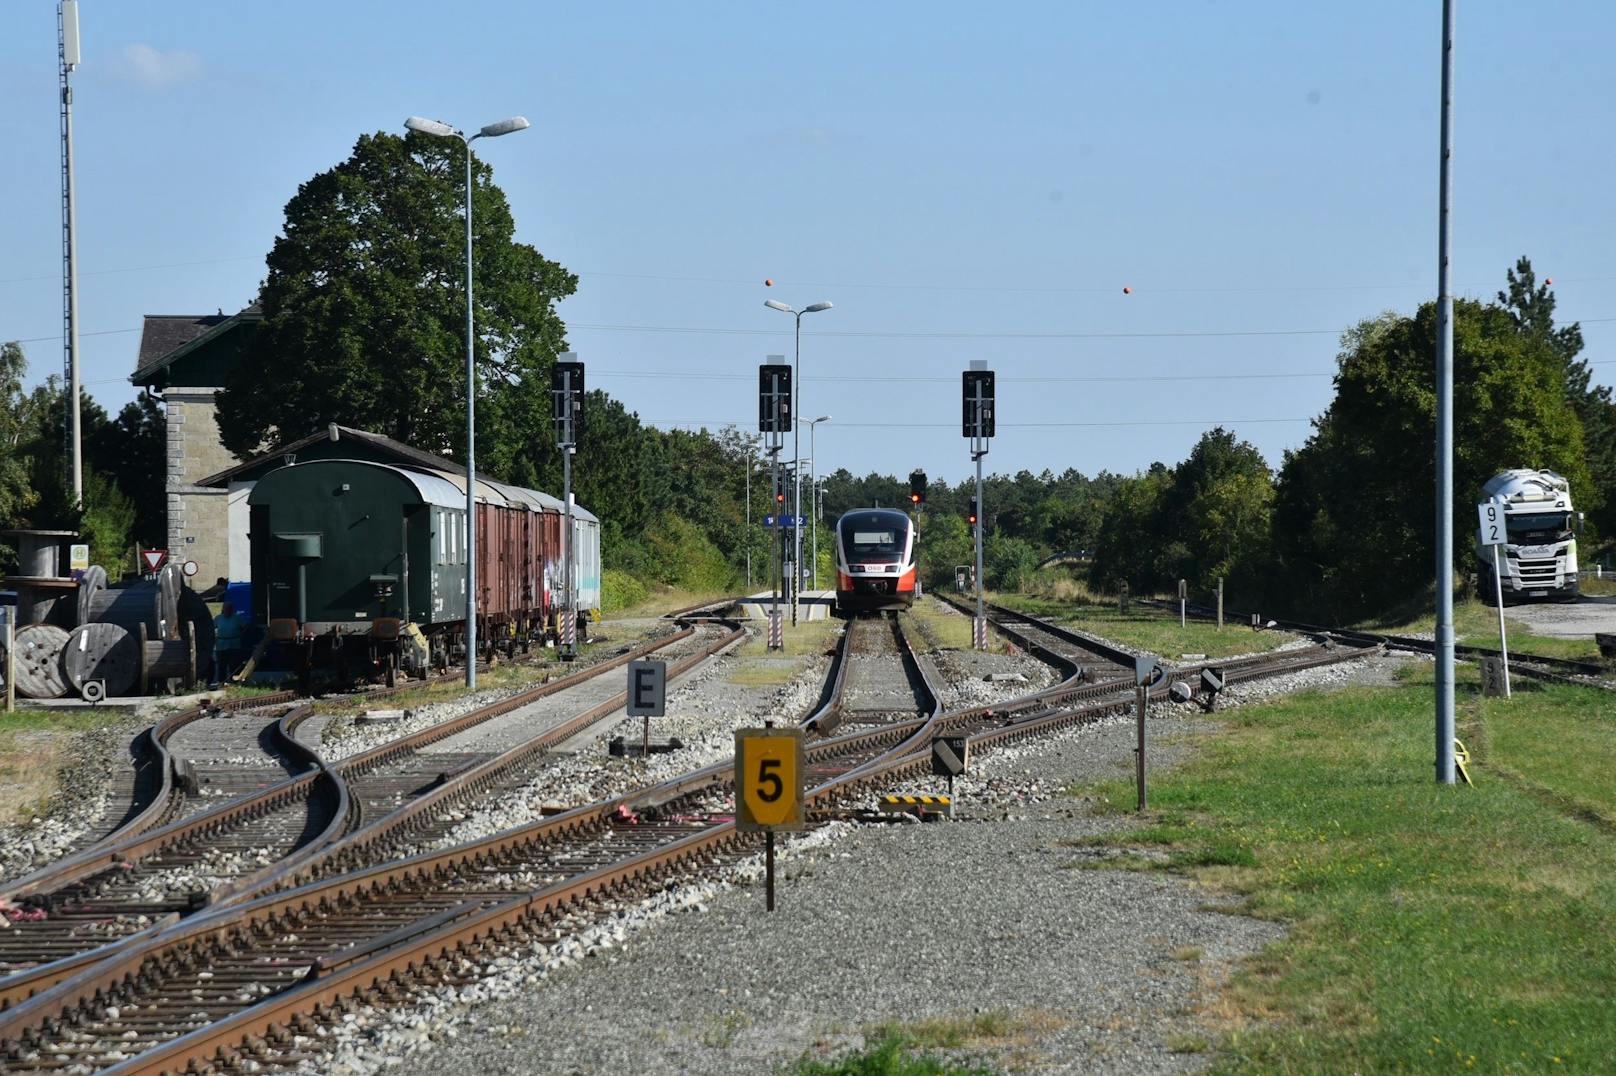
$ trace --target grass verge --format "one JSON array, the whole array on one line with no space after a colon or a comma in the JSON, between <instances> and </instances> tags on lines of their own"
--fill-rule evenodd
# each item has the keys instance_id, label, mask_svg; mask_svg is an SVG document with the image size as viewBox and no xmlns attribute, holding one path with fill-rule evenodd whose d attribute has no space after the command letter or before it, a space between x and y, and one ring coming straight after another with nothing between
<instances>
[{"instance_id":1,"label":"grass verge","mask_svg":"<svg viewBox=\"0 0 1616 1076\"><path fill-rule=\"evenodd\" d=\"M1461 669L1461 731L1476 754L1474 787L1443 788L1431 780L1431 668L1417 665L1405 686L1300 695L1227 715L1227 734L1153 786L1155 812L1141 830L1108 838L1114 845L1170 849L1172 856L1129 860L1138 869L1179 869L1244 895L1244 910L1293 924L1289 937L1247 965L1208 1017L1229 1070L1315 1072L1455 1069L1608 1071L1616 1040L1616 829L1586 818L1581 808L1609 811L1616 792L1607 778L1616 740L1607 694L1583 688L1527 688L1507 702L1477 698L1473 669ZM1097 790L1115 804L1131 803L1131 784Z\"/></svg>"},{"instance_id":2,"label":"grass verge","mask_svg":"<svg viewBox=\"0 0 1616 1076\"><path fill-rule=\"evenodd\" d=\"M1505 617L1511 651L1551 657L1599 661L1599 652L1593 638L1571 638L1535 635L1526 623L1510 616L1510 606L1505 605ZM1454 602L1454 628L1457 641L1468 645L1498 648L1499 638L1496 606L1471 597ZM1434 633L1435 617L1432 613L1409 619L1369 622L1362 626L1367 630L1394 634L1414 632Z\"/></svg>"},{"instance_id":3,"label":"grass verge","mask_svg":"<svg viewBox=\"0 0 1616 1076\"><path fill-rule=\"evenodd\" d=\"M56 791L67 748L74 735L128 720L128 714L119 711L88 708L59 711L21 708L11 713L0 713L0 821L26 820L45 810Z\"/></svg>"},{"instance_id":4,"label":"grass verge","mask_svg":"<svg viewBox=\"0 0 1616 1076\"><path fill-rule=\"evenodd\" d=\"M773 651L768 650L766 632L758 631L733 652L740 660L728 677L731 683L748 687L761 687L787 683L794 679L813 658L834 650L844 622L833 618L825 620L802 621L794 628L787 623L783 631L783 650Z\"/></svg>"},{"instance_id":5,"label":"grass verge","mask_svg":"<svg viewBox=\"0 0 1616 1076\"><path fill-rule=\"evenodd\" d=\"M1176 662L1186 653L1204 654L1212 658L1267 651L1294 640L1297 636L1277 631L1252 632L1251 628L1227 622L1221 631L1213 624L1191 620L1181 628L1176 617L1132 603L1128 612L1120 612L1117 603L1011 594L991 596L993 601L1019 611L1072 626L1128 647L1153 653Z\"/></svg>"}]
</instances>

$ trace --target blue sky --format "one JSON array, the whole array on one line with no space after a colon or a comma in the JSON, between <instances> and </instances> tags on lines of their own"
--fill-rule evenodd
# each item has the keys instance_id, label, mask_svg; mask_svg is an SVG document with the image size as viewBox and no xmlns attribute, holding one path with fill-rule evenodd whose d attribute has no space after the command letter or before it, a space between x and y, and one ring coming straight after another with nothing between
<instances>
[{"instance_id":1,"label":"blue sky","mask_svg":"<svg viewBox=\"0 0 1616 1076\"><path fill-rule=\"evenodd\" d=\"M1000 421L989 470L1132 470L1182 457L1205 428L1225 423L1277 462L1327 404L1339 330L1387 308L1408 311L1435 292L1439 10L1438 2L1063 4L478 4L286 1L275 5L81 0L84 65L74 77L83 377L109 411L128 400L142 314L232 311L252 299L286 202L302 181L344 159L359 133L398 129L412 112L472 127L519 112L534 129L477 146L511 199L520 237L582 275L579 293L560 307L590 379L656 425L755 423L755 364L790 347L790 319L761 303L833 301L836 309L804 318L802 415L832 414L817 438L821 466L963 478L971 467L958 427L958 371L984 358L1000 375ZM1520 253L1555 280L1561 315L1582 320L1598 381L1616 379L1611 40L1616 40L1616 7L1592 2L1527 5L1466 2L1458 26L1454 273L1460 294L1489 298ZM0 205L0 339L24 338L36 379L60 366L60 245L54 1L16 0L0 9Z\"/></svg>"}]
</instances>

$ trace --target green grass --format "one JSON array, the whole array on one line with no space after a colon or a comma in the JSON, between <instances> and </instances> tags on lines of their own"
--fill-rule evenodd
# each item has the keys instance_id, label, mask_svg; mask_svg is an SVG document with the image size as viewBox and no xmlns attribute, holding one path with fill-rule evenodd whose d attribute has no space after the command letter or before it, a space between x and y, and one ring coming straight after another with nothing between
<instances>
[{"instance_id":1,"label":"green grass","mask_svg":"<svg viewBox=\"0 0 1616 1076\"><path fill-rule=\"evenodd\" d=\"M657 584L646 587L646 596L632 605L623 608L611 610L605 618L605 622L621 619L659 617L673 611L722 598L735 596L740 590L722 591L697 591Z\"/></svg>"},{"instance_id":2,"label":"green grass","mask_svg":"<svg viewBox=\"0 0 1616 1076\"><path fill-rule=\"evenodd\" d=\"M1510 606L1505 605L1505 617L1511 651L1542 656L1599 661L1599 652L1593 638L1566 638L1535 635L1526 624L1510 616ZM1463 644L1495 648L1499 646L1496 606L1471 597L1454 602L1454 628L1457 641ZM1361 626L1368 630L1393 634L1415 632L1434 633L1435 611L1410 619L1401 618L1391 621L1370 621Z\"/></svg>"},{"instance_id":3,"label":"green grass","mask_svg":"<svg viewBox=\"0 0 1616 1076\"><path fill-rule=\"evenodd\" d=\"M92 707L80 707L55 710L20 708L11 713L0 712L0 734L22 730L87 731L128 720L130 714L114 709L104 709Z\"/></svg>"},{"instance_id":4,"label":"green grass","mask_svg":"<svg viewBox=\"0 0 1616 1076\"><path fill-rule=\"evenodd\" d=\"M937 1058L914 1054L902 1036L890 1036L881 1039L861 1050L829 1060L802 1059L789 1071L796 1076L989 1076L992 1070L981 1067L950 1063Z\"/></svg>"},{"instance_id":5,"label":"green grass","mask_svg":"<svg viewBox=\"0 0 1616 1076\"><path fill-rule=\"evenodd\" d=\"M1601 578L1587 573L1581 576L1580 585L1583 594L1590 596L1603 597L1616 596L1616 575L1607 570Z\"/></svg>"},{"instance_id":6,"label":"green grass","mask_svg":"<svg viewBox=\"0 0 1616 1076\"><path fill-rule=\"evenodd\" d=\"M931 596L925 596L904 615L907 619L906 632L911 625L919 629L918 634L910 633L910 642L919 648L928 640L936 649L971 650L971 617L961 614ZM990 633L991 652L1005 652L1007 648L1003 638Z\"/></svg>"},{"instance_id":7,"label":"green grass","mask_svg":"<svg viewBox=\"0 0 1616 1076\"><path fill-rule=\"evenodd\" d=\"M60 772L66 760L66 751L74 735L129 720L129 715L116 709L86 708L58 710L21 708L9 713L0 712L0 820L24 820L47 810L57 790Z\"/></svg>"},{"instance_id":8,"label":"green grass","mask_svg":"<svg viewBox=\"0 0 1616 1076\"><path fill-rule=\"evenodd\" d=\"M801 673L812 659L832 651L836 647L843 622L836 619L802 621L794 628L787 623L783 630L783 649L774 652L768 649L766 632L761 630L731 652L742 660L728 677L729 682L745 687L763 687L788 683Z\"/></svg>"},{"instance_id":9,"label":"green grass","mask_svg":"<svg viewBox=\"0 0 1616 1076\"><path fill-rule=\"evenodd\" d=\"M1253 632L1249 627L1227 622L1221 632L1214 624L1192 620L1181 628L1175 611L1172 615L1133 603L1126 613L1120 612L1116 601L1073 600L1026 595L993 595L992 600L1013 609L1066 624L1127 646L1176 661L1185 653L1206 654L1210 659L1270 650L1297 638L1289 633L1274 631Z\"/></svg>"},{"instance_id":10,"label":"green grass","mask_svg":"<svg viewBox=\"0 0 1616 1076\"><path fill-rule=\"evenodd\" d=\"M1152 811L1138 832L1109 838L1124 849L1144 843L1176 853L1166 865L1143 863L1143 869L1181 870L1244 896L1243 910L1292 924L1289 937L1249 963L1205 1016L1227 1071L1419 1071L1476 1068L1489 1071L1607 1071L1616 1051L1616 830L1588 812L1610 812L1616 793L1609 776L1616 753L1616 721L1607 693L1567 687L1522 690L1510 701L1477 698L1473 669L1460 669L1460 733L1475 753L1474 787L1441 787L1432 781L1432 692L1430 667L1418 665L1404 686L1301 695L1226 715L1227 734L1209 741L1198 757L1152 783ZM1133 802L1131 782L1112 782L1091 791L1119 809Z\"/></svg>"}]
</instances>

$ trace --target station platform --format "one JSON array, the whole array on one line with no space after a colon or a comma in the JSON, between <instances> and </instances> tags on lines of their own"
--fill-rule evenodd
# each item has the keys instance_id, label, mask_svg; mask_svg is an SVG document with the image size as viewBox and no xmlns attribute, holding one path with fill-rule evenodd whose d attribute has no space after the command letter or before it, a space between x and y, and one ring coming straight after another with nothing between
<instances>
[{"instance_id":1,"label":"station platform","mask_svg":"<svg viewBox=\"0 0 1616 1076\"><path fill-rule=\"evenodd\" d=\"M799 597L799 619L822 620L831 618L835 597L835 590L804 590ZM749 595L741 600L740 607L749 619L766 621L771 602L771 592L765 591L758 594ZM781 611L788 624L790 617L790 602L783 599L780 603Z\"/></svg>"}]
</instances>

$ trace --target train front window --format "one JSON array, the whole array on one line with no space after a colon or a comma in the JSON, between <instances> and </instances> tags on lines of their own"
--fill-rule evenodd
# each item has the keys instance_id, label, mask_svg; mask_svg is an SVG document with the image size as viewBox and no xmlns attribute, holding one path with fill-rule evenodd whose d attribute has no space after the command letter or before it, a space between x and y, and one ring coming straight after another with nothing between
<instances>
[{"instance_id":1,"label":"train front window","mask_svg":"<svg viewBox=\"0 0 1616 1076\"><path fill-rule=\"evenodd\" d=\"M849 519L842 521L841 536L845 556L850 563L895 563L902 560L908 533L878 517L874 519Z\"/></svg>"}]
</instances>

